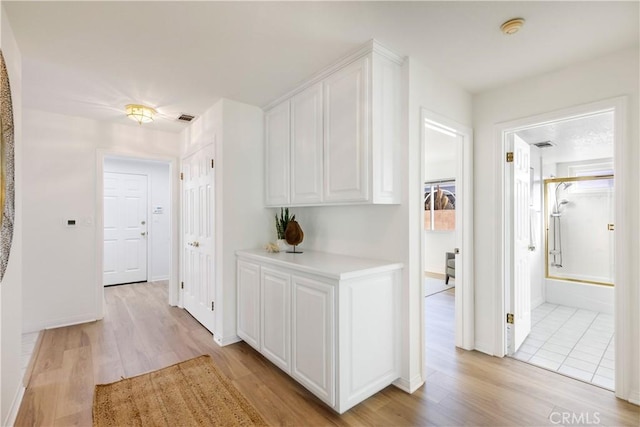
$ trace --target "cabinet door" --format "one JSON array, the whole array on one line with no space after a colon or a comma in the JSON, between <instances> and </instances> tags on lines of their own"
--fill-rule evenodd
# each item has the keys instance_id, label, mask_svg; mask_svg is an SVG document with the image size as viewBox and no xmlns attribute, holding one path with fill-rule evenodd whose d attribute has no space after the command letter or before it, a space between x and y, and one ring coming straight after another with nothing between
<instances>
[{"instance_id":1,"label":"cabinet door","mask_svg":"<svg viewBox=\"0 0 640 427\"><path fill-rule=\"evenodd\" d=\"M237 335L254 348L260 351L260 267L255 264L240 260L237 261Z\"/></svg>"},{"instance_id":2,"label":"cabinet door","mask_svg":"<svg viewBox=\"0 0 640 427\"><path fill-rule=\"evenodd\" d=\"M341 202L366 201L369 196L368 164L369 148L369 97L368 93L369 83L369 58L365 57L332 74L324 82L324 202Z\"/></svg>"},{"instance_id":3,"label":"cabinet door","mask_svg":"<svg viewBox=\"0 0 640 427\"><path fill-rule=\"evenodd\" d=\"M286 372L290 373L290 319L291 282L290 275L264 267L261 268L261 350L262 354Z\"/></svg>"},{"instance_id":4,"label":"cabinet door","mask_svg":"<svg viewBox=\"0 0 640 427\"><path fill-rule=\"evenodd\" d=\"M285 101L268 111L265 116L265 190L266 198L265 202L267 206L276 206L289 205L290 199L290 101Z\"/></svg>"},{"instance_id":5,"label":"cabinet door","mask_svg":"<svg viewBox=\"0 0 640 427\"><path fill-rule=\"evenodd\" d=\"M334 286L310 279L293 276L292 281L293 290L292 329L292 362L291 375L313 393L326 403L333 407L335 402L335 313Z\"/></svg>"},{"instance_id":6,"label":"cabinet door","mask_svg":"<svg viewBox=\"0 0 640 427\"><path fill-rule=\"evenodd\" d=\"M291 101L291 113L292 127L291 150L291 204L304 204L322 202L323 124L322 97L322 84L318 83L298 94Z\"/></svg>"}]
</instances>

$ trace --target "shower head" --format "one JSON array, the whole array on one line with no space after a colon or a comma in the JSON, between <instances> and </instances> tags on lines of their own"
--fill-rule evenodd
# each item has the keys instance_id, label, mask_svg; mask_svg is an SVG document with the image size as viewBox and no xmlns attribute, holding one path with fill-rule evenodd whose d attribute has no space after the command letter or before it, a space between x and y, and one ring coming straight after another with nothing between
<instances>
[{"instance_id":1,"label":"shower head","mask_svg":"<svg viewBox=\"0 0 640 427\"><path fill-rule=\"evenodd\" d=\"M563 189L566 189L572 186L573 184L573 182L563 182Z\"/></svg>"}]
</instances>

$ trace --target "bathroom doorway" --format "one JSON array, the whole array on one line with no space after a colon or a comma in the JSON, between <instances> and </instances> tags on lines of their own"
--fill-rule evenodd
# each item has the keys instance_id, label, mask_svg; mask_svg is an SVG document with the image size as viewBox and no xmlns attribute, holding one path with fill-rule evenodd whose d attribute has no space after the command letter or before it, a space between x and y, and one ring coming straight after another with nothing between
<instances>
[{"instance_id":1,"label":"bathroom doorway","mask_svg":"<svg viewBox=\"0 0 640 427\"><path fill-rule=\"evenodd\" d=\"M509 149L506 157L505 192L505 274L512 286L505 286L506 328L506 353L516 359L614 391L616 386L615 316L616 256L615 221L616 215L616 131L618 127L615 108L596 108L512 128L503 134Z\"/></svg>"}]
</instances>

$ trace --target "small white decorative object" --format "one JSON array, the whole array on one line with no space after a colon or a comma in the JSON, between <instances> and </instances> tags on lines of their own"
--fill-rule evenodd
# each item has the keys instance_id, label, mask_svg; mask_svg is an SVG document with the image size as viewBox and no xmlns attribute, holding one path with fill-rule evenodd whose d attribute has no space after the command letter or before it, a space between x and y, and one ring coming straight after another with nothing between
<instances>
[{"instance_id":1,"label":"small white decorative object","mask_svg":"<svg viewBox=\"0 0 640 427\"><path fill-rule=\"evenodd\" d=\"M267 244L264 247L265 250L270 253L276 253L280 252L280 248L279 248L278 244L271 242Z\"/></svg>"}]
</instances>

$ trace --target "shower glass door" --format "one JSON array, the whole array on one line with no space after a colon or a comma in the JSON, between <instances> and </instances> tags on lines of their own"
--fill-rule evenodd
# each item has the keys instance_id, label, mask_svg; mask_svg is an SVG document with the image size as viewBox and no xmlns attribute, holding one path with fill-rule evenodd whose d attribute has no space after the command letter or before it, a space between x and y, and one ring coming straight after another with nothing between
<instances>
[{"instance_id":1,"label":"shower glass door","mask_svg":"<svg viewBox=\"0 0 640 427\"><path fill-rule=\"evenodd\" d=\"M556 279L602 285L613 286L614 280L614 179L613 175L595 175L549 179L545 180L546 254L546 277Z\"/></svg>"}]
</instances>

